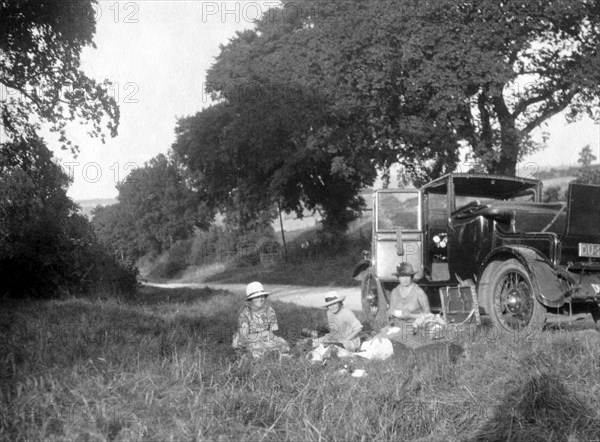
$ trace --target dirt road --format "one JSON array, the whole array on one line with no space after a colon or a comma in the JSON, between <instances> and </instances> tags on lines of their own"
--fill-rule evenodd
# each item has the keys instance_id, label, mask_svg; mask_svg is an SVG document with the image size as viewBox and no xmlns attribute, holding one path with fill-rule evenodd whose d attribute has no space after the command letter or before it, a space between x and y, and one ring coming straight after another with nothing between
<instances>
[{"instance_id":1,"label":"dirt road","mask_svg":"<svg viewBox=\"0 0 600 442\"><path fill-rule=\"evenodd\" d=\"M331 291L337 292L338 296L346 296L344 303L351 309L357 311L361 311L360 287L317 287L271 284L264 284L266 290L271 292L271 300L275 301L288 302L307 307L321 307L324 302L325 295ZM239 295L242 298L245 294L245 284L196 283L177 283L147 283L147 285L164 288L197 288L210 287L210 288L227 290Z\"/></svg>"}]
</instances>

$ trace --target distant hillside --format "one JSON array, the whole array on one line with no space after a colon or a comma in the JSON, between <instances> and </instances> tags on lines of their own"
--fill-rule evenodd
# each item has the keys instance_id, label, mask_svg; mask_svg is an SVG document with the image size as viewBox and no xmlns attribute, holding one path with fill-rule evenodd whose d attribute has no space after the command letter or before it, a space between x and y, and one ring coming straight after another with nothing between
<instances>
[{"instance_id":1,"label":"distant hillside","mask_svg":"<svg viewBox=\"0 0 600 442\"><path fill-rule=\"evenodd\" d=\"M562 176L554 178L546 179L542 179L544 189L556 186L560 187L563 192L568 188L568 184L578 178L575 176Z\"/></svg>"},{"instance_id":2,"label":"distant hillside","mask_svg":"<svg viewBox=\"0 0 600 442\"><path fill-rule=\"evenodd\" d=\"M92 215L91 213L94 208L98 206L106 206L115 204L119 201L115 198L110 198L106 199L94 199L78 200L74 201L81 207L81 212L89 219L91 219Z\"/></svg>"},{"instance_id":3,"label":"distant hillside","mask_svg":"<svg viewBox=\"0 0 600 442\"><path fill-rule=\"evenodd\" d=\"M567 177L577 177L580 170L580 166L569 166L571 167L566 167L546 168L539 171L534 174L535 178L545 181L558 178ZM589 167L592 169L600 169L600 164L593 164Z\"/></svg>"}]
</instances>

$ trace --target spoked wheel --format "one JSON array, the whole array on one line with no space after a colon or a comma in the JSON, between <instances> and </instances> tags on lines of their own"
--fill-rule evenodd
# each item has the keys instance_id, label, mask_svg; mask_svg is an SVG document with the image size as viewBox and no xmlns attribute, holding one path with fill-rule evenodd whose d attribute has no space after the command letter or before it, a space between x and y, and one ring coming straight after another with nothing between
<instances>
[{"instance_id":1,"label":"spoked wheel","mask_svg":"<svg viewBox=\"0 0 600 442\"><path fill-rule=\"evenodd\" d=\"M361 291L362 306L363 312L373 330L378 331L387 324L387 302L381 282L373 273L367 273L363 279Z\"/></svg>"},{"instance_id":2,"label":"spoked wheel","mask_svg":"<svg viewBox=\"0 0 600 442\"><path fill-rule=\"evenodd\" d=\"M493 323L508 331L519 330L530 328L541 329L545 322L545 309L535 298L531 279L525 268L514 258L500 263L496 263L491 267L491 271L483 277L489 281L485 288L485 294L486 309Z\"/></svg>"}]
</instances>

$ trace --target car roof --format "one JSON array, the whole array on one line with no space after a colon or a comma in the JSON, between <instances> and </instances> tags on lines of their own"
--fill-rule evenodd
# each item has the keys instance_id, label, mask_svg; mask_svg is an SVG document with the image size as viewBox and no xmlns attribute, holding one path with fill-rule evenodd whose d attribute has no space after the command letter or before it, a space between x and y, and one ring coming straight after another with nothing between
<instances>
[{"instance_id":1,"label":"car roof","mask_svg":"<svg viewBox=\"0 0 600 442\"><path fill-rule=\"evenodd\" d=\"M454 191L456 195L466 195L478 197L489 197L501 199L519 195L542 184L541 181L536 179L495 175L472 173L454 173L445 175L423 186L422 189L432 193L446 193L449 180L451 178L454 184Z\"/></svg>"}]
</instances>

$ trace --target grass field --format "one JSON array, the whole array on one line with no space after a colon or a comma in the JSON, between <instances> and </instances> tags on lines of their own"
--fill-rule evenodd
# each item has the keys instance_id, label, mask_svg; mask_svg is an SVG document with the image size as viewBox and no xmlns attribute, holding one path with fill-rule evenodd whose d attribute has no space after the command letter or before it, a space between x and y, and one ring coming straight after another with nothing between
<instances>
[{"instance_id":1,"label":"grass field","mask_svg":"<svg viewBox=\"0 0 600 442\"><path fill-rule=\"evenodd\" d=\"M241 300L225 291L145 288L133 299L72 299L15 303L4 301L0 311L1 337L0 440L5 441L300 441L334 440L345 441L395 440L448 441L470 440L493 441L587 441L600 438L600 335L595 330L527 332L505 336L490 328L482 329L465 344L466 354L453 365L431 353L418 354L419 369L413 370L414 358L400 350L388 361L349 364L367 370L367 375L360 379L339 372L346 361L333 359L327 365L312 365L301 358L255 360L237 359L229 346ZM325 311L275 303L280 325L279 334L293 343L299 338L299 328L324 322Z\"/></svg>"}]
</instances>

